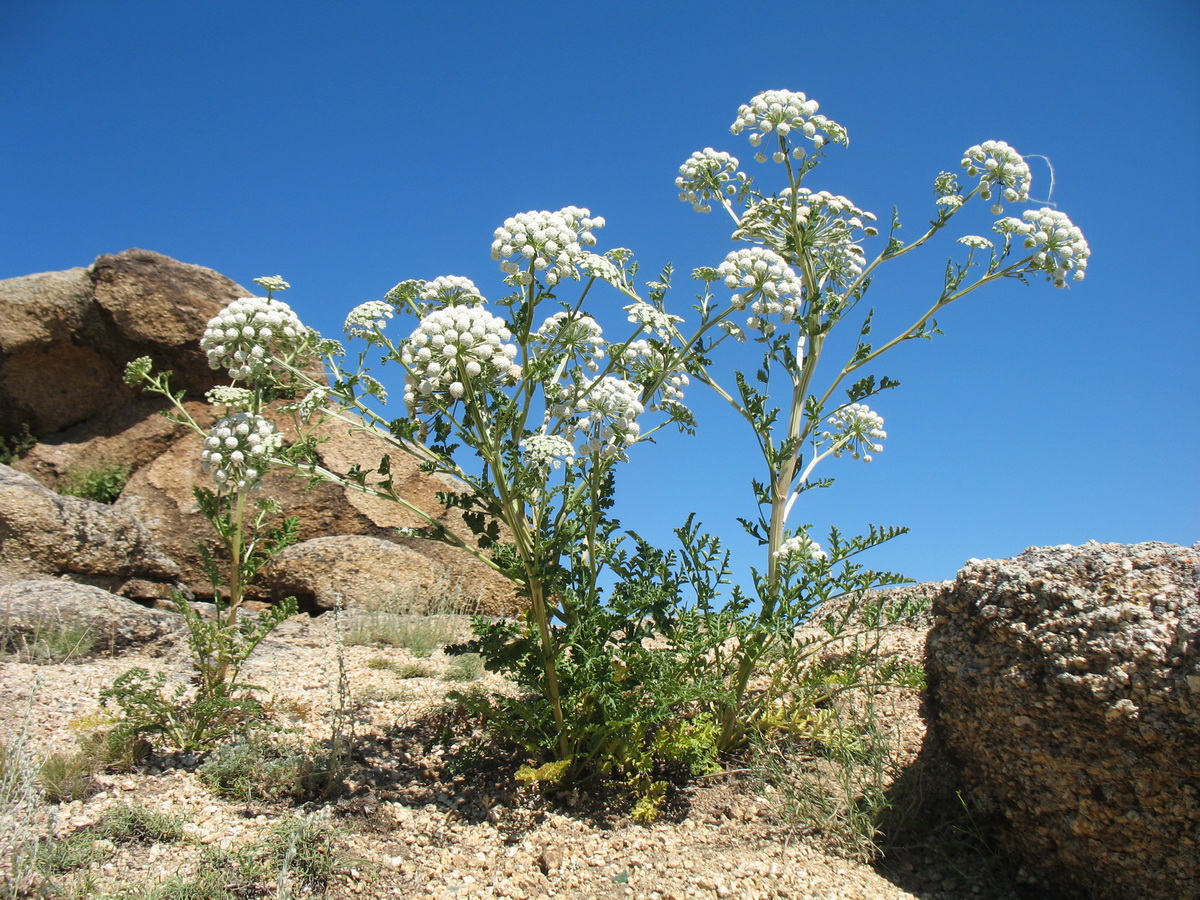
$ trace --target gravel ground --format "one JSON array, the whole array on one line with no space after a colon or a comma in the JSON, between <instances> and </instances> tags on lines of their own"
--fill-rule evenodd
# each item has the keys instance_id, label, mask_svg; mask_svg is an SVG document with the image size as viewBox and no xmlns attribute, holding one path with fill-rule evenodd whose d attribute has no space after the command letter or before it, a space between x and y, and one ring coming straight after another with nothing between
<instances>
[{"instance_id":1,"label":"gravel ground","mask_svg":"<svg viewBox=\"0 0 1200 900\"><path fill-rule=\"evenodd\" d=\"M338 867L325 895L331 898L689 898L693 897L964 900L1008 900L1021 895L993 860L974 854L967 842L928 838L954 834L954 828L924 829L922 840L894 841L874 863L854 862L831 851L821 835L781 814L780 797L749 768L703 779L670 795L661 820L650 826L633 825L620 799L576 794L549 798L517 785L511 777L515 761L463 756L466 734L444 743L433 738L455 724L437 713L440 700L453 685L440 677L452 663L439 651L418 660L402 649L346 646L343 657L356 756L347 797L303 810L332 824ZM97 794L53 808L59 836L95 823L115 804L135 802L183 818L187 839L179 844L120 846L90 870L101 892L196 872L204 847L233 848L259 840L279 818L297 814L291 805L223 800L208 790L185 760L167 756L134 773L96 776ZM75 749L77 721L98 712L98 693L135 664L182 682L190 669L186 642L177 639L114 658L94 658L52 666L0 661L0 727L10 740L25 726L35 753ZM290 619L258 650L244 671L243 681L261 686L274 719L318 740L328 737L338 673L334 617ZM947 789L946 772L924 752L919 692L901 690L884 699L888 728L898 736L904 782L925 781L931 795ZM887 636L889 648L920 660L925 631L899 627ZM378 658L426 666L428 677L401 677L399 671L367 667ZM490 674L473 683L503 688Z\"/></svg>"}]
</instances>

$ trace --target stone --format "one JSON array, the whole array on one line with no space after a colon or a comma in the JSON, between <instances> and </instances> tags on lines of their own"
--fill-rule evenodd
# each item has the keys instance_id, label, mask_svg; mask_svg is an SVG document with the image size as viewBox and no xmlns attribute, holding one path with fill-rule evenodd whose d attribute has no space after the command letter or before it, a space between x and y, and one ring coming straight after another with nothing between
<instances>
[{"instance_id":1,"label":"stone","mask_svg":"<svg viewBox=\"0 0 1200 900\"><path fill-rule=\"evenodd\" d=\"M196 542L215 543L216 536L195 505L193 489L206 481L199 468L201 437L159 416L168 403L122 384L125 363L148 354L159 371L172 370L172 386L184 392L186 409L205 428L215 419L202 394L226 378L210 368L198 344L207 322L235 298L255 293L208 269L143 250L130 250L97 258L93 266L0 281L0 437L13 438L25 424L40 441L12 466L54 490L68 478L102 467L121 467L130 477L107 520L133 519L146 530L183 585L199 600L212 598ZM405 564L393 577L408 596L445 584L464 596L481 597L488 613L514 612L519 608L512 584L470 555L446 545L402 536L397 530L426 524L402 505L329 484L308 485L308 481L279 471L267 474L264 492L279 500L286 514L300 518L300 540L359 534L393 544L391 549L369 542L356 544L356 552L377 553L379 561L346 559L337 563L376 570L385 558ZM19 564L9 575L64 575L144 599L165 596L161 577L132 563L124 586L110 578L75 571L62 547L27 548L50 531L34 531L5 550ZM411 459L397 453L392 461L396 487L404 498L446 525L461 523L458 512L443 509L435 493L455 489L454 482L422 473ZM326 427L319 453L327 468L345 472L352 463L375 464L387 448L344 425ZM297 556L298 571L290 575L276 565L277 584L292 584L312 613L335 605L329 579L313 579ZM350 580L367 592L361 597L345 590L338 592L348 605L372 601L378 583L365 575ZM251 588L252 599L270 601L286 596L273 587Z\"/></svg>"},{"instance_id":2,"label":"stone","mask_svg":"<svg viewBox=\"0 0 1200 900\"><path fill-rule=\"evenodd\" d=\"M1077 547L1032 548L1010 561L969 561L952 585L934 596L934 624L927 643L928 705L933 733L953 759L973 804L996 818L999 842L1058 896L1163 900L1200 896L1200 697L1192 687L1200 672L1200 549L1151 542L1127 546L1092 543Z\"/></svg>"},{"instance_id":3,"label":"stone","mask_svg":"<svg viewBox=\"0 0 1200 900\"><path fill-rule=\"evenodd\" d=\"M168 612L146 608L130 600L93 586L58 580L17 580L0 584L0 616L4 617L6 640L33 642L46 628L65 623L75 627L84 626L96 649L112 653L180 634L184 628L182 616Z\"/></svg>"},{"instance_id":4,"label":"stone","mask_svg":"<svg viewBox=\"0 0 1200 900\"><path fill-rule=\"evenodd\" d=\"M438 562L419 550L399 543L365 535L339 535L311 539L288 548L267 570L263 580L277 596L296 596L302 608L329 610L340 600L354 609L416 615L449 613L486 614L505 609L489 591L489 582ZM512 587L498 581L495 586L509 594Z\"/></svg>"},{"instance_id":5,"label":"stone","mask_svg":"<svg viewBox=\"0 0 1200 900\"><path fill-rule=\"evenodd\" d=\"M0 280L0 437L15 436L24 424L37 437L45 437L124 408L139 398L140 392L123 384L124 365L140 356L151 355L157 369L175 371L175 386L196 397L218 382L219 374L211 370L197 343L207 321L232 300L252 293L210 269L182 263L150 251L133 249L114 255L102 255L89 267Z\"/></svg>"},{"instance_id":6,"label":"stone","mask_svg":"<svg viewBox=\"0 0 1200 900\"><path fill-rule=\"evenodd\" d=\"M9 466L0 465L0 568L8 580L25 577L68 576L71 580L117 592L130 581L141 594L145 592L141 582L163 585L173 584L180 574L180 567L158 547L149 531L137 519L113 507L78 498L60 496Z\"/></svg>"}]
</instances>

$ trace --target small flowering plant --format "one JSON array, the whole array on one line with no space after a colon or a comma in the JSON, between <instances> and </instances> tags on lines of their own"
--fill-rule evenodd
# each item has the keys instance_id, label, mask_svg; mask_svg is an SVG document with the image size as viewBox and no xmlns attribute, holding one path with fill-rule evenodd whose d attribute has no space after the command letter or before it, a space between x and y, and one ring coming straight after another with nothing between
<instances>
[{"instance_id":1,"label":"small flowering plant","mask_svg":"<svg viewBox=\"0 0 1200 900\"><path fill-rule=\"evenodd\" d=\"M204 427L192 415L179 392L171 390L168 373L155 373L149 356L132 361L126 368L125 381L166 397L175 408L167 416L204 437L198 465L212 485L193 489L197 506L219 536L222 546L218 554L202 544L200 550L216 608L216 619L204 619L180 593L173 600L187 622L191 647L199 675L196 695L188 702L180 693L170 697L142 670L133 670L118 680L105 696L123 708L127 729L164 735L188 749L204 749L232 733L239 723L261 711L249 690L238 682L240 669L255 648L279 622L296 612L296 601L291 597L255 618L238 615L248 586L263 566L297 540L299 524L295 516L278 521L282 510L272 498L261 497L264 473L284 460L284 438L267 415L268 403L286 391L289 368L300 365L310 351L313 338L289 307L272 296L289 285L277 276L255 280L268 291L268 297L236 299L209 322L200 343L214 369L225 369L234 384L214 387L205 396L212 408L223 411L211 427Z\"/></svg>"},{"instance_id":2,"label":"small flowering plant","mask_svg":"<svg viewBox=\"0 0 1200 900\"><path fill-rule=\"evenodd\" d=\"M900 221L894 213L887 240L881 239L875 215L856 206L849 198L804 185L831 146L849 146L848 129L818 112L819 104L801 92L765 91L739 109L730 133L747 136L759 164L771 163L777 190L768 193L729 153L706 148L684 162L675 183L681 200L706 213L718 204L733 221L733 239L741 244L718 265L695 270L705 306L724 288L743 319L721 323L728 332L761 345L762 362L751 378L738 370L727 387L717 368L698 357L693 376L713 389L758 434L766 476L752 483L760 514L742 524L766 549L766 568L752 572L759 608L757 616L743 619L744 631L727 658L730 690L720 714L722 750L734 747L773 713L788 688L750 694L747 687L769 650L795 674L816 648L795 638L796 626L838 597L862 598L869 589L904 581L892 573L864 572L849 558L905 530L872 528L866 536L844 541L835 530L827 552L788 520L803 492L832 485L832 478L813 478L818 463L843 456L869 463L884 448L884 419L864 402L899 383L862 371L897 344L938 334L935 316L945 307L991 282L1042 273L1058 287L1083 279L1090 250L1084 237L1064 213L1046 207L996 221L997 241L973 234L959 237L966 259L950 259L941 289L912 325L881 345L871 344L872 311L857 315L858 338L846 359L827 371L826 346L834 329L857 311L883 264L916 250L944 231L973 199L989 203L992 215L1003 214L1005 204L1028 202L1032 175L1026 160L1004 141L988 141L966 149L960 164L968 184L946 171L935 177L933 217L928 230L908 245L899 238ZM841 637L849 620L830 621L830 635ZM867 243L879 237L882 245L871 255Z\"/></svg>"}]
</instances>

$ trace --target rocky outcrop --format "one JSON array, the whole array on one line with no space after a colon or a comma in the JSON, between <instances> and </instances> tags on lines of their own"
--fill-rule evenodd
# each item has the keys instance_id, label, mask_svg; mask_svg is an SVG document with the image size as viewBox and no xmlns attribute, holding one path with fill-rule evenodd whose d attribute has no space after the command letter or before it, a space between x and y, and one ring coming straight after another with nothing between
<instances>
[{"instance_id":1,"label":"rocky outcrop","mask_svg":"<svg viewBox=\"0 0 1200 900\"><path fill-rule=\"evenodd\" d=\"M353 598L353 607L363 610L425 615L449 612L468 613L494 611L494 593L488 590L487 581L454 570L411 547L364 535L340 535L304 541L288 549L268 571L264 580L275 595L295 595L302 604L330 607L339 598Z\"/></svg>"},{"instance_id":2,"label":"rocky outcrop","mask_svg":"<svg viewBox=\"0 0 1200 900\"><path fill-rule=\"evenodd\" d=\"M929 704L934 732L955 760L973 801L998 817L1001 843L1060 896L1162 900L1200 896L1200 550L1153 542L1129 546L1090 543L1079 547L1033 548L1011 561L970 561L952 585L934 598L935 623L928 640Z\"/></svg>"},{"instance_id":3,"label":"rocky outcrop","mask_svg":"<svg viewBox=\"0 0 1200 900\"><path fill-rule=\"evenodd\" d=\"M135 595L166 596L168 587L181 575L179 566L159 548L150 533L137 519L112 507L73 497L63 497L40 485L32 478L0 464L0 569L11 579L25 577L68 575L72 580L113 591L125 589Z\"/></svg>"},{"instance_id":4,"label":"rocky outcrop","mask_svg":"<svg viewBox=\"0 0 1200 900\"><path fill-rule=\"evenodd\" d=\"M81 646L107 652L114 652L155 641L167 636L179 634L183 628L182 617L163 611L145 608L130 600L93 586L58 580L17 580L0 585L0 616L4 623L4 635L10 650L33 645L49 630L65 624L80 632Z\"/></svg>"},{"instance_id":5,"label":"rocky outcrop","mask_svg":"<svg viewBox=\"0 0 1200 900\"><path fill-rule=\"evenodd\" d=\"M0 437L14 437L24 423L41 440L13 466L53 489L72 477L100 467L118 467L131 475L108 519L138 522L173 565L174 576L200 598L212 596L196 544L216 538L196 507L192 488L200 482L200 436L159 416L164 403L126 387L121 378L127 361L149 355L158 371L173 370L172 386L184 391L189 411L204 426L214 417L202 399L204 391L223 380L199 350L199 340L207 321L234 299L252 293L215 272L146 251L134 250L98 258L91 267L0 281ZM294 573L280 560L256 597L267 601L295 592L310 612L334 607L337 596L352 607L361 599L337 584L337 573L365 568L382 573L385 557L390 563L394 595L420 598L437 585L471 584L469 595L481 597L480 611L497 614L517 609L512 585L470 555L444 545L401 536L396 530L425 524L419 517L388 501L274 471L265 480L266 493L279 500L286 514L299 516L302 541L345 535L368 536L376 541L325 545L321 552L331 570L316 579L298 554ZM102 552L94 548L76 556L71 539L52 544L51 532L38 526L0 555L0 572L9 567L8 578L37 574L68 577L138 597L154 594L162 577L136 561L137 548L130 547L125 583L92 572L99 563L87 562L88 572L79 572L80 561ZM428 476L406 457L393 458L394 481L402 496L452 528L458 514L441 508L435 493L454 489L452 482ZM326 428L318 453L329 470L346 471L353 462L373 466L387 449L343 424ZM378 591L357 575L368 603ZM348 556L333 558L331 545L354 549ZM378 561L362 558L371 551L382 555Z\"/></svg>"},{"instance_id":6,"label":"rocky outcrop","mask_svg":"<svg viewBox=\"0 0 1200 900\"><path fill-rule=\"evenodd\" d=\"M140 356L151 355L157 368L174 370L176 386L196 396L219 381L197 343L206 323L229 302L250 292L212 270L179 262L150 251L134 249L115 255L102 255L89 267L0 280L0 438L16 435L24 424L39 438L54 434L125 408L138 399L140 393L123 385L125 363Z\"/></svg>"}]
</instances>

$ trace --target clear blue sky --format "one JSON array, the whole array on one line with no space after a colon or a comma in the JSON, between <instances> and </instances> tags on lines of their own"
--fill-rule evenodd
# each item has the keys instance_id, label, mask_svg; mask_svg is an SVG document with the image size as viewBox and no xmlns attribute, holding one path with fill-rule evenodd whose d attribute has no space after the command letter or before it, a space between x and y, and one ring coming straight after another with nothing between
<instances>
[{"instance_id":1,"label":"clear blue sky","mask_svg":"<svg viewBox=\"0 0 1200 900\"><path fill-rule=\"evenodd\" d=\"M1192 259L1200 242L1197 148L1200 144L1200 4L1190 0L1011 3L1001 11L964 3L663 3L133 2L4 1L0 6L0 278L89 264L97 255L139 246L215 269L250 287L253 276L281 273L294 287L285 297L308 324L335 336L348 309L406 278L466 274L494 299L503 291L489 248L493 229L514 212L579 205L607 218L599 248L631 247L650 278L667 261L682 273L719 262L730 247L726 221L678 202L672 179L691 151L708 146L729 150L753 168L746 140L727 133L738 106L766 88L803 90L851 132L850 150L837 150L811 181L885 217L895 203L912 234L928 214L933 176L956 167L966 147L992 138L1052 159L1058 177L1053 199L1084 231L1093 252L1086 281L1067 290L1008 282L974 295L940 318L946 337L902 347L879 369L903 384L875 401L890 434L885 450L868 466L845 459L824 469L839 482L792 518L853 532L870 523L909 525L912 533L875 552L869 562L922 580L952 577L966 559L1011 557L1032 544L1200 540L1197 305ZM758 471L737 423L693 389L702 434L636 450L618 492L623 524L662 537L691 510L755 561L733 518L751 513L748 479ZM946 257L939 248L895 273L885 268L868 296L879 310L879 333L905 324L927 305ZM1034 196L1045 197L1047 171L1034 160ZM680 277L673 303L686 309L690 284Z\"/></svg>"}]
</instances>

